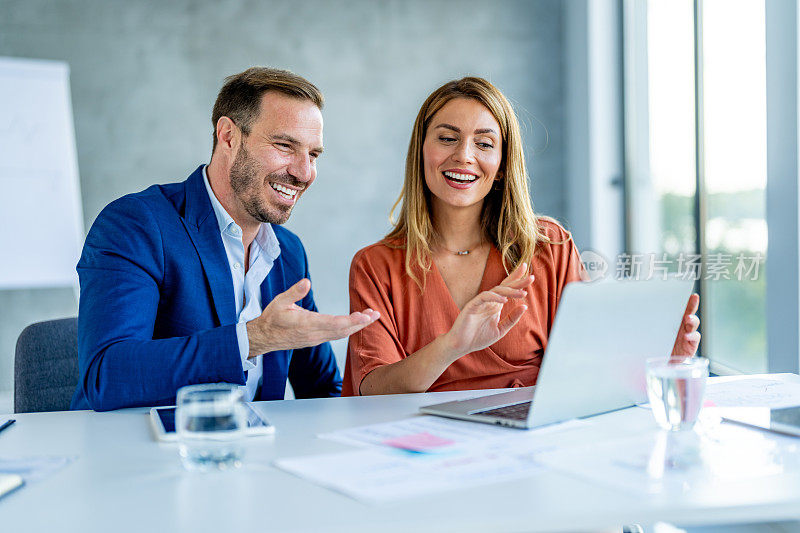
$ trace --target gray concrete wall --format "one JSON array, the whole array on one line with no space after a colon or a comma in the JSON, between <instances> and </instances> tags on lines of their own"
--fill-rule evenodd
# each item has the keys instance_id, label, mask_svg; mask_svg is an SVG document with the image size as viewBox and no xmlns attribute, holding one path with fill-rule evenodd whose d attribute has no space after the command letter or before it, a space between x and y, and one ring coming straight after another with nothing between
<instances>
[{"instance_id":1,"label":"gray concrete wall","mask_svg":"<svg viewBox=\"0 0 800 533\"><path fill-rule=\"evenodd\" d=\"M347 313L347 276L350 259L356 250L379 239L389 229L387 214L400 189L406 149L414 116L428 93L447 80L469 74L485 76L499 86L514 103L522 120L536 210L557 217L564 216L563 162L562 5L557 0L484 2L471 0L306 2L238 0L158 1L87 0L83 1L0 0L0 55L63 60L69 63L85 222L87 229L102 207L119 196L159 182L181 181L200 163L209 161L211 144L210 111L223 77L256 64L288 68L309 78L325 92L325 155L320 159L318 179L295 210L288 226L302 237L309 254L318 306L325 313ZM0 291L0 392L12 388L13 350L17 335L27 323L77 313L74 298L70 290ZM335 345L338 357L344 357L344 343ZM46 234L31 236L46 242Z\"/></svg>"}]
</instances>

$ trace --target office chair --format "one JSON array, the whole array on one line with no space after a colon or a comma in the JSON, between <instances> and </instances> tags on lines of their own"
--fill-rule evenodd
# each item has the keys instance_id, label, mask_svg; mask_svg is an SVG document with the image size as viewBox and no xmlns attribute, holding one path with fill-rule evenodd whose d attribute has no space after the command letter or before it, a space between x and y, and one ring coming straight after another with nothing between
<instances>
[{"instance_id":1,"label":"office chair","mask_svg":"<svg viewBox=\"0 0 800 533\"><path fill-rule=\"evenodd\" d=\"M78 381L77 317L35 323L28 326L21 333L16 343L14 378L14 411L18 413L68 410Z\"/></svg>"}]
</instances>

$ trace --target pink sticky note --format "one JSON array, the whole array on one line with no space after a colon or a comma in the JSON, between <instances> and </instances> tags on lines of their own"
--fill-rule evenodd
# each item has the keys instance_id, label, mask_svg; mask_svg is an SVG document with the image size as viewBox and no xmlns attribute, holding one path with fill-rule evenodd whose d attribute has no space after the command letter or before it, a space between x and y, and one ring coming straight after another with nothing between
<instances>
[{"instance_id":1,"label":"pink sticky note","mask_svg":"<svg viewBox=\"0 0 800 533\"><path fill-rule=\"evenodd\" d=\"M703 407L716 407L716 405L713 401L709 400L706 400L703 405Z\"/></svg>"},{"instance_id":2,"label":"pink sticky note","mask_svg":"<svg viewBox=\"0 0 800 533\"><path fill-rule=\"evenodd\" d=\"M393 438L383 441L383 444L401 449L418 452L422 452L429 451L433 449L449 445L454 444L454 441L447 439L425 432L411 434Z\"/></svg>"}]
</instances>

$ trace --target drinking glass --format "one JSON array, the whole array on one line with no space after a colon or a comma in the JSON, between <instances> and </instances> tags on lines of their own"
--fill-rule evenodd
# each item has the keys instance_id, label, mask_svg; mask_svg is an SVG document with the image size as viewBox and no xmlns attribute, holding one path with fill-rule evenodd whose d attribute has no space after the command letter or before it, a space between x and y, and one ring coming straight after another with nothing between
<instances>
[{"instance_id":1,"label":"drinking glass","mask_svg":"<svg viewBox=\"0 0 800 533\"><path fill-rule=\"evenodd\" d=\"M246 416L241 389L237 385L223 384L188 385L179 389L177 397L176 426L182 463L187 470L198 471L219 470L240 467L243 454L243 444Z\"/></svg>"},{"instance_id":2,"label":"drinking glass","mask_svg":"<svg viewBox=\"0 0 800 533\"><path fill-rule=\"evenodd\" d=\"M694 426L703 403L703 399L708 372L708 359L696 357L673 357L667 358L654 358L646 360L646 375L648 396L653 414L657 422L662 428L672 431L688 430Z\"/></svg>"}]
</instances>

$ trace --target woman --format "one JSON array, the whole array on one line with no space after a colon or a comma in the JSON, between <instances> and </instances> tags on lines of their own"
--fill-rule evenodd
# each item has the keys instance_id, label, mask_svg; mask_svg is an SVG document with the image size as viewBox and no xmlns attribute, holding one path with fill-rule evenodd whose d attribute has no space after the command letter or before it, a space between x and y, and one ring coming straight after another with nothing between
<instances>
[{"instance_id":1,"label":"woman","mask_svg":"<svg viewBox=\"0 0 800 533\"><path fill-rule=\"evenodd\" d=\"M567 283L581 279L582 266L571 236L556 221L533 214L519 126L513 108L499 90L483 78L468 77L445 84L430 95L417 115L409 147L404 188L395 206L402 206L395 227L383 240L356 253L350 272L351 309L371 308L381 313L378 322L350 336L342 395L375 394L525 386L534 385L562 291ZM698 345L697 295L691 296L673 353L694 354Z\"/></svg>"}]
</instances>

